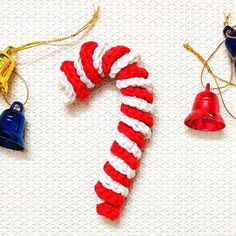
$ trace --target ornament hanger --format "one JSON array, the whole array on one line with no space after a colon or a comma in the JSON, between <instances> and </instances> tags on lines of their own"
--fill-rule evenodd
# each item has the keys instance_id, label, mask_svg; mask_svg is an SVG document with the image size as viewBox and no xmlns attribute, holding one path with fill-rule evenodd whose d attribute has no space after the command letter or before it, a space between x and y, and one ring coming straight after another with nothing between
<instances>
[{"instance_id":1,"label":"ornament hanger","mask_svg":"<svg viewBox=\"0 0 236 236\"><path fill-rule=\"evenodd\" d=\"M56 43L67 40L74 37L78 35L85 30L94 23L97 19L99 15L99 7L96 8L90 20L76 32L70 35L65 37L61 37L48 40L40 41L36 41L25 44L22 45L17 47L9 46L6 50L9 55L12 55L20 51L35 47L41 46L43 45L47 45L51 43Z\"/></svg>"},{"instance_id":2,"label":"ornament hanger","mask_svg":"<svg viewBox=\"0 0 236 236\"><path fill-rule=\"evenodd\" d=\"M4 51L0 51L0 91L2 94L5 100L8 104L10 104L6 98L5 97L8 93L8 82L12 75L13 71L22 79L26 86L27 93L27 97L24 104L28 101L29 95L29 90L26 82L18 73L14 71L15 65L15 61L13 57L17 52L35 47L46 45L53 43L56 43L64 41L74 37L78 35L85 30L94 23L98 19L99 13L99 7L96 8L90 20L83 25L79 30L72 34L68 36L64 37L55 38L48 40L39 41L35 41L21 45L16 47L12 46L8 46Z\"/></svg>"},{"instance_id":3,"label":"ornament hanger","mask_svg":"<svg viewBox=\"0 0 236 236\"><path fill-rule=\"evenodd\" d=\"M24 111L24 106L27 102L29 98L29 89L27 83L22 76L18 74L15 70L15 64L14 56L17 52L39 46L46 45L53 43L57 43L74 37L78 35L85 30L90 26L97 20L99 13L99 6L94 12L90 20L85 23L78 31L68 36L64 37L55 38L48 40L40 41L36 41L21 45L16 47L10 46L5 49L5 51L0 51L0 93L2 93L4 100L9 104L10 108L2 112L0 116L0 146L10 149L20 151L25 149L24 141L25 119L23 109ZM11 77L14 72L24 83L26 88L26 98L24 102L16 101L11 104L6 96L8 93L8 82Z\"/></svg>"},{"instance_id":4,"label":"ornament hanger","mask_svg":"<svg viewBox=\"0 0 236 236\"><path fill-rule=\"evenodd\" d=\"M28 85L26 81L19 73L14 70L13 73L17 75L23 82L25 86L26 93L26 97L24 102L23 103L24 106L28 101L29 99L29 89ZM10 102L6 95L3 95L3 97L6 103L10 106L11 106L12 102Z\"/></svg>"},{"instance_id":5,"label":"ornament hanger","mask_svg":"<svg viewBox=\"0 0 236 236\"><path fill-rule=\"evenodd\" d=\"M215 55L220 48L225 42L225 40L223 40L216 48L206 60L196 51L191 47L189 43L187 43L183 44L183 47L197 57L197 58L203 65L203 66L200 77L201 83L204 88L206 88L206 87L203 82L204 79L203 76L205 69L212 76L215 82L216 86L210 89L217 89L218 91L224 107L227 112L232 118L236 120L236 115L232 114L232 113L227 106L225 101L221 90L230 86L236 87L236 84L232 82L234 77L234 65L232 59L228 55L230 67L230 76L229 80L222 79L213 72L209 65L209 62ZM225 12L224 14L225 18L224 23L225 28L224 31L225 37L228 38L236 40L236 37L230 35L230 34L236 27L236 26L230 27L229 24L230 13L226 14ZM218 80L226 84L222 86L219 85Z\"/></svg>"}]
</instances>

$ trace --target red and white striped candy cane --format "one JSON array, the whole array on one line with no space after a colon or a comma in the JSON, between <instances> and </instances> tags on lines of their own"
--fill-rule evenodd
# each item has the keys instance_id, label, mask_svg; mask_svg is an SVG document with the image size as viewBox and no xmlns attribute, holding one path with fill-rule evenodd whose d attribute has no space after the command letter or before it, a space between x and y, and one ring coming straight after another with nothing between
<instances>
[{"instance_id":1,"label":"red and white striped candy cane","mask_svg":"<svg viewBox=\"0 0 236 236\"><path fill-rule=\"evenodd\" d=\"M77 98L80 102L88 98L92 88L102 83L102 79L106 77L116 78L116 86L120 90L122 98L121 111L122 115L118 125L116 138L111 147L111 154L104 165L102 174L95 186L95 190L99 200L97 206L97 213L113 220L118 219L121 209L123 206L136 171L139 166L140 159L147 139L151 136L151 128L153 125L153 95L149 88L151 84L146 69L139 66L139 56L131 51L125 46L108 47L105 45L99 45L95 42L87 42L82 45L79 54L74 61L64 61L61 66L61 70L67 76L61 79L61 83L64 89L65 103L71 103Z\"/></svg>"}]
</instances>

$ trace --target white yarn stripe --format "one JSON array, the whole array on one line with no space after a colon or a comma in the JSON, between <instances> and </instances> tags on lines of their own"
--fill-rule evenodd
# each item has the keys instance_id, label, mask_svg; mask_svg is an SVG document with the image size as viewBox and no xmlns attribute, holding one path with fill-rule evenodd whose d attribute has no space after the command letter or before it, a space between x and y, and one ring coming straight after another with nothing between
<instances>
[{"instance_id":1,"label":"white yarn stripe","mask_svg":"<svg viewBox=\"0 0 236 236\"><path fill-rule=\"evenodd\" d=\"M108 161L110 164L114 169L122 174L126 175L128 179L134 178L135 174L135 170L132 169L125 161L118 157L114 155L112 155L108 157Z\"/></svg>"},{"instance_id":2,"label":"white yarn stripe","mask_svg":"<svg viewBox=\"0 0 236 236\"><path fill-rule=\"evenodd\" d=\"M121 121L123 122L134 129L135 131L140 132L147 138L150 138L152 132L151 131L150 127L149 127L144 123L136 119L132 118L131 118L127 116L122 113L121 116Z\"/></svg>"},{"instance_id":3,"label":"white yarn stripe","mask_svg":"<svg viewBox=\"0 0 236 236\"><path fill-rule=\"evenodd\" d=\"M116 85L118 89L126 88L130 86L134 86L132 87L139 86L143 87L147 86L151 86L152 84L150 80L148 79L142 78L144 77L135 77L131 78L122 80L118 80L116 81Z\"/></svg>"},{"instance_id":4,"label":"white yarn stripe","mask_svg":"<svg viewBox=\"0 0 236 236\"><path fill-rule=\"evenodd\" d=\"M77 58L74 63L74 65L76 69L77 73L80 77L80 80L89 88L94 88L95 86L95 84L89 79L87 77L83 69L83 66L81 61L79 57L79 59Z\"/></svg>"},{"instance_id":5,"label":"white yarn stripe","mask_svg":"<svg viewBox=\"0 0 236 236\"><path fill-rule=\"evenodd\" d=\"M128 65L139 61L140 59L139 54L132 52L130 52L126 54L121 57L117 60L115 61L110 70L110 74L109 75L111 78L115 78L117 74L120 70L124 68Z\"/></svg>"},{"instance_id":6,"label":"white yarn stripe","mask_svg":"<svg viewBox=\"0 0 236 236\"><path fill-rule=\"evenodd\" d=\"M116 141L119 145L125 149L130 153L131 153L138 159L140 159L142 154L142 152L135 142L134 142L131 140L126 136L118 131L116 134Z\"/></svg>"},{"instance_id":7,"label":"white yarn stripe","mask_svg":"<svg viewBox=\"0 0 236 236\"><path fill-rule=\"evenodd\" d=\"M59 78L59 83L62 89L63 89L63 93L62 98L63 96L63 102L68 105L73 103L75 101L76 97L76 92L75 94L74 89L72 85L67 79L64 74Z\"/></svg>"},{"instance_id":8,"label":"white yarn stripe","mask_svg":"<svg viewBox=\"0 0 236 236\"><path fill-rule=\"evenodd\" d=\"M93 64L94 66L97 70L101 77L105 77L104 76L102 69L102 59L104 55L104 54L111 48L107 46L109 45L103 44L100 45L95 49L92 57L93 59Z\"/></svg>"},{"instance_id":9,"label":"white yarn stripe","mask_svg":"<svg viewBox=\"0 0 236 236\"><path fill-rule=\"evenodd\" d=\"M100 65L101 65L101 55L104 51L105 47L105 45L103 42L100 46L99 44L94 51L93 56L92 54L93 64L96 70L98 70Z\"/></svg>"},{"instance_id":10,"label":"white yarn stripe","mask_svg":"<svg viewBox=\"0 0 236 236\"><path fill-rule=\"evenodd\" d=\"M105 202L104 201L104 200L98 197L98 196L97 194L95 200L97 205Z\"/></svg>"},{"instance_id":11,"label":"white yarn stripe","mask_svg":"<svg viewBox=\"0 0 236 236\"><path fill-rule=\"evenodd\" d=\"M122 103L126 104L124 105L130 105L128 106L134 107L145 112L152 113L153 113L153 104L149 103L145 100L140 98L138 98L134 96L126 96L122 95L121 99Z\"/></svg>"},{"instance_id":12,"label":"white yarn stripe","mask_svg":"<svg viewBox=\"0 0 236 236\"><path fill-rule=\"evenodd\" d=\"M112 191L122 195L122 196L127 197L128 193L129 193L129 189L115 181L107 174L104 172L103 172L99 179L99 180L105 188L112 190Z\"/></svg>"}]
</instances>

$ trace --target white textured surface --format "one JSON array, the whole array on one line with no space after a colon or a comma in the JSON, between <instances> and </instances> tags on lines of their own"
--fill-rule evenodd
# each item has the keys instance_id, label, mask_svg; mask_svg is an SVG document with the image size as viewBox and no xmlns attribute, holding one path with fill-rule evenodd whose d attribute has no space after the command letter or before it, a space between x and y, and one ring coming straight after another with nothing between
<instances>
[{"instance_id":1,"label":"white textured surface","mask_svg":"<svg viewBox=\"0 0 236 236\"><path fill-rule=\"evenodd\" d=\"M27 129L27 153L17 153L1 149L0 162L0 236L37 236L46 235L50 236L117 235L166 235L232 236L236 234L236 123L221 109L228 126L223 132L206 134L188 130L183 125L183 120L190 110L195 95L201 89L198 78L201 66L194 57L182 49L182 43L187 40L204 55L208 55L221 39L223 10L232 9L233 17L232 22L236 23L235 1L208 0L204 1L179 0L153 1L132 0L128 1L106 1L101 3L101 17L99 22L88 34L78 37L73 47L50 46L25 51L19 54L19 71L29 83L31 98L26 107ZM100 218L95 211L95 196L93 188L100 173L104 159L108 154L110 145L115 137L115 129L119 115L119 95L112 82L107 82L100 88L95 90L89 102L71 106L68 110L60 100L61 96L57 83L60 75L59 66L64 59L73 59L80 45L87 40L110 43L111 45L124 44L140 54L148 68L155 87L156 99L155 103L156 115L156 123L153 137L142 160L141 166L119 223L110 223ZM33 40L65 35L74 31L91 15L92 3L87 1L59 0L51 1L43 0L37 1L1 0L1 40L0 45L2 49L9 45L16 45ZM213 63L219 74L227 77L228 67L224 49ZM231 89L224 96L236 110L235 101L235 90ZM7 108L2 101L1 109ZM24 90L20 89L22 95Z\"/></svg>"}]
</instances>

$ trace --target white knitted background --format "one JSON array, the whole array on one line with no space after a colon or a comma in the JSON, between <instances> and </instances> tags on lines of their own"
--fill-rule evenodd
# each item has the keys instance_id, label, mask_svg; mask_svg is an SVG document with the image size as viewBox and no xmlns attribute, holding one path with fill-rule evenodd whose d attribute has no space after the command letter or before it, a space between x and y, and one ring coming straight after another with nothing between
<instances>
[{"instance_id":1,"label":"white knitted background","mask_svg":"<svg viewBox=\"0 0 236 236\"><path fill-rule=\"evenodd\" d=\"M167 0L143 1L139 0L119 1L107 1L100 2L101 16L97 24L88 32L76 38L73 46L47 46L20 52L18 58L18 70L28 83L30 91L30 99L24 110L27 121L26 152L22 153L0 149L0 236L82 236L86 235L105 236L148 235L193 236L236 236L236 121L230 119L223 108L221 110L227 124L225 131L214 133L203 133L190 130L183 125L184 118L190 111L194 97L201 89L199 78L201 64L189 53L182 48L183 42L188 41L206 57L223 38L222 34L223 11L232 9L232 24L236 24L235 0L224 1L220 0ZM89 101L66 108L61 101L61 92L58 87L58 79L61 74L59 68L62 61L74 58L81 44L89 40L107 42L114 46L120 44L125 45L140 53L142 58L148 69L155 88L155 107L156 122L152 139L147 148L138 173L119 222L111 223L98 216L95 210L95 195L93 187L101 171L104 160L108 155L110 146L115 136L115 130L119 117L119 94L112 82L107 82L93 92ZM76 31L90 16L93 10L93 1L55 0L0 0L1 16L0 46L2 50L9 45L17 45L34 40L39 40L66 35ZM218 74L225 78L230 75L224 47L213 61L213 67ZM230 108L236 111L236 89L231 87L224 95L226 101ZM13 91L16 96L23 98L25 91L21 81L16 79ZM6 104L1 99L1 110L7 109Z\"/></svg>"}]
</instances>

